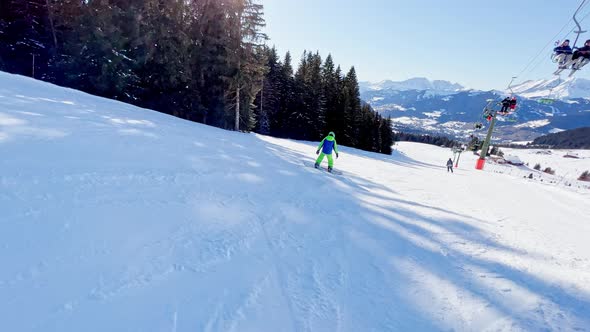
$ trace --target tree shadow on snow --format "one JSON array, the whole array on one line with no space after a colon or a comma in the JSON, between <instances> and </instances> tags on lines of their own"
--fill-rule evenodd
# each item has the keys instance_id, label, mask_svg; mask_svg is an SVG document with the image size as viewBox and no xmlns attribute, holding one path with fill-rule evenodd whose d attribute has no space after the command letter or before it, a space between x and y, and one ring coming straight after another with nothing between
<instances>
[{"instance_id":1,"label":"tree shadow on snow","mask_svg":"<svg viewBox=\"0 0 590 332\"><path fill-rule=\"evenodd\" d=\"M490 222L439 207L404 199L404 194L370 180L346 172L342 177L319 174L308 182L317 185L315 198L321 202L306 208L329 207L323 210L332 217L319 216L317 221L305 223L306 234L317 242L303 242L308 245L329 242L319 253L324 256L314 258L328 265L340 256L348 267L348 282L336 286L332 293L349 295L358 291L359 298L351 302L345 295L341 299L343 305L350 307L350 311L360 311L360 317L376 319L373 328L388 329L467 330L492 328L529 330L567 328L583 330L589 325L586 312L590 312L590 294L564 282L541 276L528 270L528 266L552 263L550 257L507 245L478 225ZM269 151L290 163L300 165L302 160L313 160L313 155L306 155L267 142ZM401 159L362 152L363 157L387 161L402 167L443 168L438 166L414 161L407 157ZM311 263L303 260L305 266L309 265L309 273L316 273ZM299 171L296 176L310 175ZM342 195L321 195L330 192ZM361 304L371 307L371 313Z\"/></svg>"}]
</instances>

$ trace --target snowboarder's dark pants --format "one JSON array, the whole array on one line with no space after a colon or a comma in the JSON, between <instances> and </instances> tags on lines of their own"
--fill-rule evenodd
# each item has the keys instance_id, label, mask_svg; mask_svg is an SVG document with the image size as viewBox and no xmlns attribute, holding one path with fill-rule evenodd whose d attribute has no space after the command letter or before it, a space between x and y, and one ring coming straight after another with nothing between
<instances>
[{"instance_id":1,"label":"snowboarder's dark pants","mask_svg":"<svg viewBox=\"0 0 590 332\"><path fill-rule=\"evenodd\" d=\"M453 173L453 166L447 166L447 172L451 171L449 172Z\"/></svg>"}]
</instances>

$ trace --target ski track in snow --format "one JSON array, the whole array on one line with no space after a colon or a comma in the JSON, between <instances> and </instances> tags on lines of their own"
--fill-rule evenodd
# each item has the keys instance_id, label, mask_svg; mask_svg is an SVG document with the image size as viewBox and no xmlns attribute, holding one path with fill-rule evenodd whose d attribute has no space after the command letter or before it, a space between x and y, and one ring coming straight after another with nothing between
<instances>
[{"instance_id":1,"label":"ski track in snow","mask_svg":"<svg viewBox=\"0 0 590 332\"><path fill-rule=\"evenodd\" d=\"M443 166L450 153L447 149L410 143L397 144L393 156L383 156L343 147L335 166L345 174L337 177L302 165L301 160L312 162L316 144L224 131L0 72L0 244L3 267L0 271L0 329L4 331L501 331L561 330L590 331L590 248L587 242L590 229L586 212L590 196L584 186L570 187L530 181L491 164L483 172L472 170L476 157L465 154L455 174L448 174Z\"/></svg>"}]
</instances>

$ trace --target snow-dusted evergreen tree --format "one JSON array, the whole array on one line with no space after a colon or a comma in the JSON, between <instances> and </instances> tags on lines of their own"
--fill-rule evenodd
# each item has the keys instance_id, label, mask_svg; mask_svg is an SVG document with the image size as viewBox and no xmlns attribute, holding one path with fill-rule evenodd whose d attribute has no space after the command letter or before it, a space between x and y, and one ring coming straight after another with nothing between
<instances>
[{"instance_id":1,"label":"snow-dusted evergreen tree","mask_svg":"<svg viewBox=\"0 0 590 332\"><path fill-rule=\"evenodd\" d=\"M360 91L355 69L353 66L347 74L343 82L342 96L343 102L343 113L345 124L342 143L346 145L357 146L358 142L359 134L358 128L360 123L360 116L361 106Z\"/></svg>"},{"instance_id":2,"label":"snow-dusted evergreen tree","mask_svg":"<svg viewBox=\"0 0 590 332\"><path fill-rule=\"evenodd\" d=\"M56 44L52 20L50 20L49 4L48 0L2 0L0 4L0 70L3 70L28 76L42 77L47 69L48 60L55 50Z\"/></svg>"},{"instance_id":3,"label":"snow-dusted evergreen tree","mask_svg":"<svg viewBox=\"0 0 590 332\"><path fill-rule=\"evenodd\" d=\"M337 72L331 55L330 53L324 62L322 69L322 90L324 95L325 105L325 125L324 132L334 131L337 132L342 132L343 126L339 125L340 121L342 118L342 107L340 103L340 98L339 94L340 88L340 73Z\"/></svg>"},{"instance_id":4,"label":"snow-dusted evergreen tree","mask_svg":"<svg viewBox=\"0 0 590 332\"><path fill-rule=\"evenodd\" d=\"M231 41L228 52L230 63L232 67L230 86L227 92L227 109L233 117L233 130L251 130L255 125L255 121L252 102L262 87L262 79L265 70L264 63L264 43L267 38L265 34L261 32L261 28L265 25L262 11L264 7L253 0L234 0L230 2L229 23L228 29Z\"/></svg>"},{"instance_id":5,"label":"snow-dusted evergreen tree","mask_svg":"<svg viewBox=\"0 0 590 332\"><path fill-rule=\"evenodd\" d=\"M295 89L294 75L291 56L289 52L287 52L279 72L277 85L278 101L278 108L272 115L271 120L271 134L280 137L288 137L288 127L290 126L289 119L291 113L296 107L297 103Z\"/></svg>"},{"instance_id":6,"label":"snow-dusted evergreen tree","mask_svg":"<svg viewBox=\"0 0 590 332\"><path fill-rule=\"evenodd\" d=\"M385 154L390 155L392 152L392 146L394 142L393 130L392 125L391 118L388 117L387 119L381 119L380 128L381 143L379 152Z\"/></svg>"},{"instance_id":7,"label":"snow-dusted evergreen tree","mask_svg":"<svg viewBox=\"0 0 590 332\"><path fill-rule=\"evenodd\" d=\"M293 89L294 97L290 106L289 104L289 111L286 120L288 124L286 127L286 136L290 138L300 139L304 139L309 136L307 125L311 122L310 113L308 110L309 105L307 104L305 79L308 75L309 66L308 62L307 51L304 51L297 70L294 76Z\"/></svg>"},{"instance_id":8,"label":"snow-dusted evergreen tree","mask_svg":"<svg viewBox=\"0 0 590 332\"><path fill-rule=\"evenodd\" d=\"M323 91L322 72L322 60L319 53L308 53L307 57L308 69L305 78L304 77L305 93L304 97L308 106L309 116L308 115L309 123L307 124L309 133L309 139L314 140L319 140L328 134L324 130L326 121L325 120L325 99Z\"/></svg>"},{"instance_id":9,"label":"snow-dusted evergreen tree","mask_svg":"<svg viewBox=\"0 0 590 332\"><path fill-rule=\"evenodd\" d=\"M324 62L318 52L304 52L295 75L290 54L286 54L283 63L279 60L275 49L268 49L264 44L266 37L261 31L264 24L262 5L253 0L105 0L87 1L65 0L0 1L0 69L31 76L34 68L36 77L91 93L153 109L187 119L229 129L260 132L277 136L313 140L319 140L330 131L336 131L339 143L379 152L383 139L380 117L369 108L362 111L356 74L353 67L344 78L330 54ZM33 54L36 60L33 67Z\"/></svg>"},{"instance_id":10,"label":"snow-dusted evergreen tree","mask_svg":"<svg viewBox=\"0 0 590 332\"><path fill-rule=\"evenodd\" d=\"M259 133L264 134L270 134L273 130L275 123L270 120L275 118L279 108L279 87L281 82L282 68L276 49L277 48L265 48L265 55L267 60L266 67L267 72L265 76L263 76L261 89L255 102L256 107L255 112L257 123L255 130Z\"/></svg>"}]
</instances>

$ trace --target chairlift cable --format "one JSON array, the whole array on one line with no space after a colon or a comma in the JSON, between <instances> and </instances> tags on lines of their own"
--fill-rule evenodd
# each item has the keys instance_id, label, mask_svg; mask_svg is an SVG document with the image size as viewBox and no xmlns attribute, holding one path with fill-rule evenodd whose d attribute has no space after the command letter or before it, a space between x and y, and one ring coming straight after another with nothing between
<instances>
[{"instance_id":1,"label":"chairlift cable","mask_svg":"<svg viewBox=\"0 0 590 332\"><path fill-rule=\"evenodd\" d=\"M527 70L545 51L559 36L567 27L572 20L576 25L566 36L566 37L573 32L578 33L574 44L577 42L579 35L587 31L582 31L580 23L584 21L590 14L590 13L586 14L579 22L575 16L587 5L587 0L583 0L572 17L563 26L556 35L552 37L549 41L532 59L521 71L517 76L513 76L507 88L510 92L511 97L514 96L514 92L512 86L516 78L520 77L524 73L530 74L533 70L537 68L541 61L540 61L535 65L527 72ZM484 114L491 111L493 115L492 116L495 121L496 114L493 110L493 105L497 102L494 100L489 100L488 103L484 109ZM481 123L476 123L476 129L481 129ZM552 94L554 87L552 87L549 94ZM491 127L489 131L491 131L493 126L493 121ZM578 31L574 31L577 26ZM559 77L559 82L561 81L561 77ZM490 132L488 132L488 136L490 136ZM492 106L491 110L488 107ZM512 114L512 112L508 114Z\"/></svg>"},{"instance_id":2,"label":"chairlift cable","mask_svg":"<svg viewBox=\"0 0 590 332\"><path fill-rule=\"evenodd\" d=\"M522 77L526 78L527 77L541 64L544 62L544 58L539 58L535 65L528 70ZM567 39L568 36L572 33L573 33L576 28L575 25L563 39ZM580 23L584 21L589 15L590 17L590 12L589 12L579 21ZM548 53L550 56L553 52L551 49ZM548 45L546 45L543 50L542 52L545 51L545 50ZM524 81L524 80L525 79L521 80Z\"/></svg>"},{"instance_id":3,"label":"chairlift cable","mask_svg":"<svg viewBox=\"0 0 590 332\"><path fill-rule=\"evenodd\" d=\"M543 62L542 58L532 67L531 66L546 50L562 33L573 20L576 25L584 21L590 14L590 12L583 17L580 21L574 20L574 17L570 18L566 23L559 31L556 35L552 37L544 47L535 56L524 68L517 76L518 77L525 78ZM588 5L587 0L583 0L583 1L580 5L576 11L576 13L578 12ZM564 39L571 34L575 30L577 26L575 26L565 35ZM524 83L524 78L520 80ZM523 75L526 71L526 73L523 77ZM531 67L528 71L529 67Z\"/></svg>"}]
</instances>

